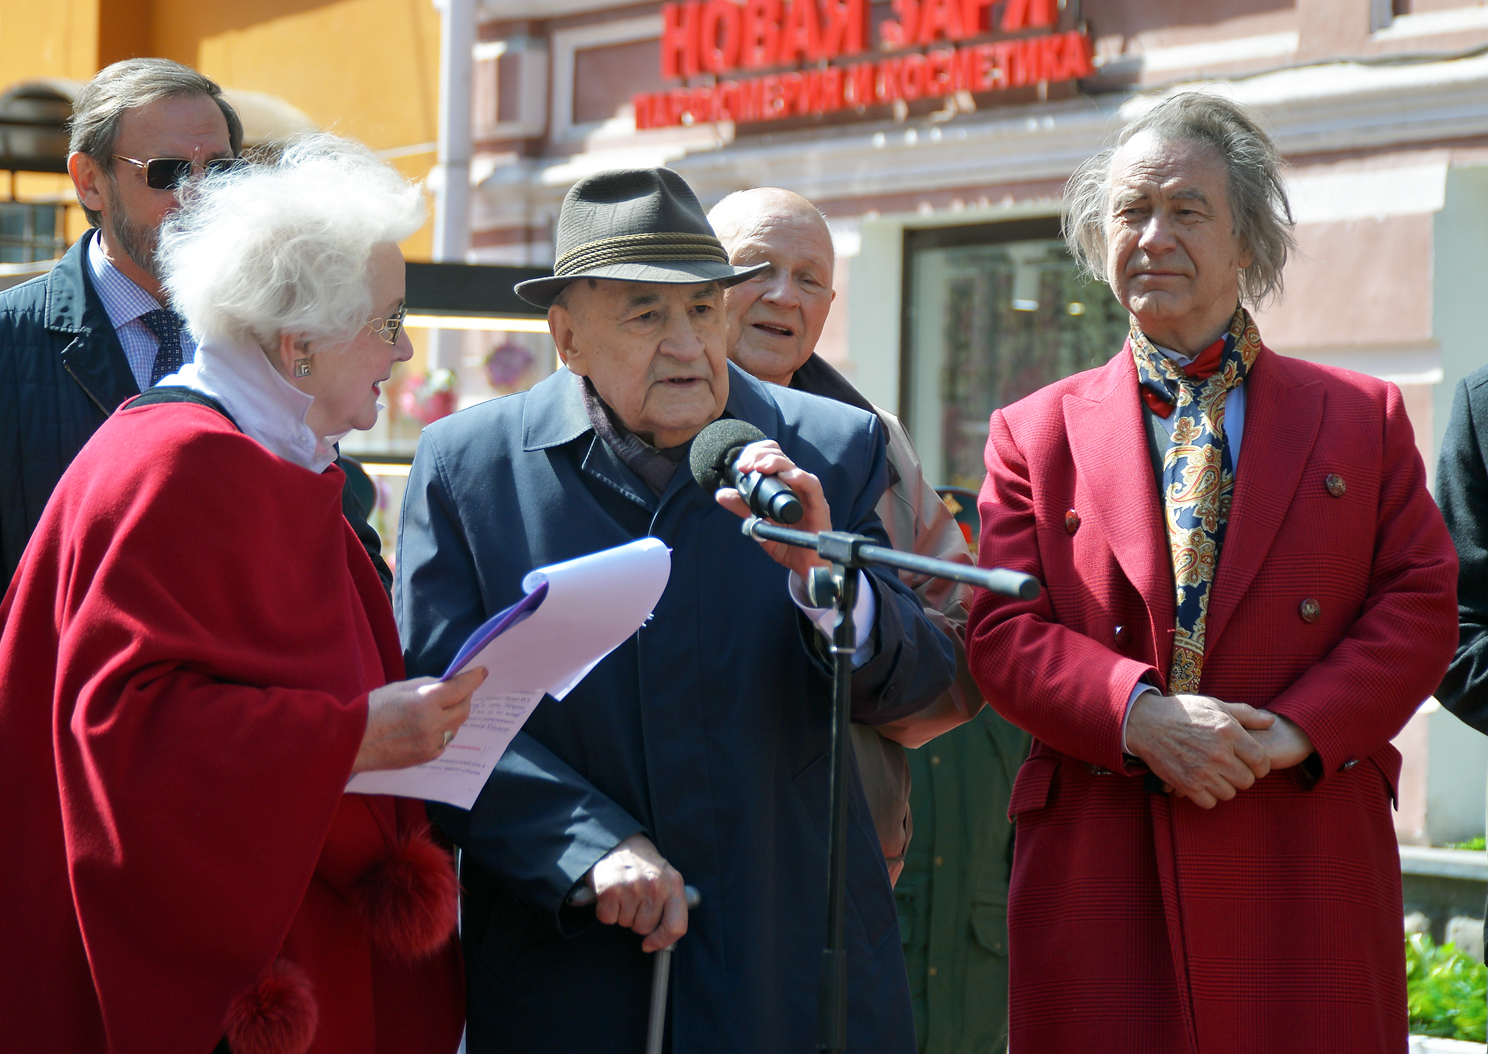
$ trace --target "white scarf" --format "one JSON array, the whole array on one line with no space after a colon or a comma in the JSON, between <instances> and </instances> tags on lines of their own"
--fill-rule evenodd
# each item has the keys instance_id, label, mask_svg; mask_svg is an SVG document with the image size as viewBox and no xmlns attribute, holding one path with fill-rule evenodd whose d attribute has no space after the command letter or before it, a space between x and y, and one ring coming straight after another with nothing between
<instances>
[{"instance_id":1,"label":"white scarf","mask_svg":"<svg viewBox=\"0 0 1488 1054\"><path fill-rule=\"evenodd\" d=\"M160 385L186 386L215 399L230 413L244 433L281 458L319 474L337 458L334 446L346 433L330 436L317 436L304 420L315 398L297 389L273 368L263 350L252 344L238 345L217 337L200 342L193 361L160 381Z\"/></svg>"}]
</instances>

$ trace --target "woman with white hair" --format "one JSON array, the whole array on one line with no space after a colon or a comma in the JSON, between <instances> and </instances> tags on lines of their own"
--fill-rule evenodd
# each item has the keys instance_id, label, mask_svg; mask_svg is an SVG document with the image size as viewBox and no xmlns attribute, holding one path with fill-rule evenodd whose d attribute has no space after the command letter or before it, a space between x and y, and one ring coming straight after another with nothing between
<instances>
[{"instance_id":1,"label":"woman with white hair","mask_svg":"<svg viewBox=\"0 0 1488 1054\"><path fill-rule=\"evenodd\" d=\"M479 670L444 683L406 679L390 605L368 557L343 518L334 444L343 433L375 423L379 385L412 350L403 331L404 267L397 245L423 222L420 192L358 145L322 135L292 145L279 160L192 184L160 240L166 287L200 341L195 362L117 412L83 449L56 489L0 610L0 950L0 1013L9 1049L84 1052L446 1054L457 1049L463 1021L461 962L454 934L457 886L449 854L431 835L421 802L342 793L353 772L413 765L437 758L467 715Z\"/></svg>"}]
</instances>

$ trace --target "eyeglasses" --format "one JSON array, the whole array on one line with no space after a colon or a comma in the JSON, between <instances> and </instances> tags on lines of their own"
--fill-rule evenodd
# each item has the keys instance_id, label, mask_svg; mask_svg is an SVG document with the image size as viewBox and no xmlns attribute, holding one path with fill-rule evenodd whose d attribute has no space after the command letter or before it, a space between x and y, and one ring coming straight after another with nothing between
<instances>
[{"instance_id":1,"label":"eyeglasses","mask_svg":"<svg viewBox=\"0 0 1488 1054\"><path fill-rule=\"evenodd\" d=\"M209 176L222 174L249 162L243 158L216 158L197 163L189 159L173 158L158 158L143 160L112 154L112 158L126 162L144 170L148 187L157 190L174 190L189 177L198 166Z\"/></svg>"},{"instance_id":2,"label":"eyeglasses","mask_svg":"<svg viewBox=\"0 0 1488 1054\"><path fill-rule=\"evenodd\" d=\"M384 319L375 318L368 321L366 325L383 341L390 346L396 345L407 314L407 307L406 302L400 304L391 315Z\"/></svg>"}]
</instances>

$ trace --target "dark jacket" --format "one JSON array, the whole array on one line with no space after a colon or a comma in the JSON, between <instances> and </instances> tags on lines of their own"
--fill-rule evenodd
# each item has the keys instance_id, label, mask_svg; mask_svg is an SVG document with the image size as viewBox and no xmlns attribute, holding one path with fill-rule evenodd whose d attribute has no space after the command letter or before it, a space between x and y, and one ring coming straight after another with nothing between
<instances>
[{"instance_id":1,"label":"dark jacket","mask_svg":"<svg viewBox=\"0 0 1488 1054\"><path fill-rule=\"evenodd\" d=\"M1004 1049L1007 1037L1008 950L1007 945L1007 897L1012 867L1013 827L1006 814L1017 770L1028 752L1029 736L986 707L972 720L907 753L912 779L911 803L916 827L895 892L921 1054L973 1054Z\"/></svg>"},{"instance_id":2,"label":"dark jacket","mask_svg":"<svg viewBox=\"0 0 1488 1054\"><path fill-rule=\"evenodd\" d=\"M110 414L139 390L113 326L90 278L86 253L97 231L89 230L48 273L0 293L0 593L8 585L47 502L67 466ZM351 490L353 477L361 467L342 464L348 479L342 507L387 586L392 576L380 556L380 540L366 520L367 512Z\"/></svg>"},{"instance_id":3,"label":"dark jacket","mask_svg":"<svg viewBox=\"0 0 1488 1054\"><path fill-rule=\"evenodd\" d=\"M1460 645L1436 694L1440 702L1465 722L1483 733L1488 733L1488 466L1488 449L1488 366L1469 375L1457 387L1441 450L1436 480L1437 500L1456 547L1459 560L1458 597Z\"/></svg>"},{"instance_id":4,"label":"dark jacket","mask_svg":"<svg viewBox=\"0 0 1488 1054\"><path fill-rule=\"evenodd\" d=\"M6 585L13 576L26 543L62 473L98 427L126 399L139 393L117 336L87 272L87 247L97 232L89 230L47 274L0 293L0 572Z\"/></svg>"},{"instance_id":5,"label":"dark jacket","mask_svg":"<svg viewBox=\"0 0 1488 1054\"><path fill-rule=\"evenodd\" d=\"M579 807L556 805L540 824L528 804L493 780L470 814L435 813L463 845L471 1053L641 1050L652 966L635 933L566 917L561 903L575 881L608 849L592 838L597 803L608 802L616 837L642 829L703 897L673 958L671 1016L672 1051L749 1053L813 1049L817 1011L817 980L825 929L830 678L809 626L787 596L787 572L740 532L740 523L680 467L659 499L594 435L575 380L565 369L528 392L473 407L426 428L411 472L400 531L396 602L410 675L439 672L479 622L518 598L527 571L650 534L673 550L669 583L648 624L607 658L562 701L543 700L525 729L566 767ZM821 481L837 528L886 538L873 509L888 480L878 419L857 409L755 381L731 366L728 412L757 426ZM849 1050L898 1054L914 1051L913 1023L891 890L874 828L855 777L848 848ZM874 573L876 653L853 677L853 715L858 720L883 723L917 711L946 688L955 670L952 647L895 575ZM503 814L525 825L523 839L501 837Z\"/></svg>"}]
</instances>

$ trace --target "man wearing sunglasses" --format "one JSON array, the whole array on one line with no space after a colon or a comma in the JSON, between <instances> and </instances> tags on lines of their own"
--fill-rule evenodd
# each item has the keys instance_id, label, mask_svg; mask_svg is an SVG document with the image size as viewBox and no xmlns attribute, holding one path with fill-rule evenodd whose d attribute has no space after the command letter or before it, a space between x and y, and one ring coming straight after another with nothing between
<instances>
[{"instance_id":1,"label":"man wearing sunglasses","mask_svg":"<svg viewBox=\"0 0 1488 1054\"><path fill-rule=\"evenodd\" d=\"M67 466L97 428L123 402L172 374L195 356L195 340L165 301L154 256L160 224L178 207L177 190L189 178L208 178L238 164L243 137L242 124L216 82L169 59L124 60L101 71L82 89L74 105L68 171L92 227L47 274L0 294L0 594L6 588L48 499ZM387 585L392 577L380 558L380 543L352 489L351 477L367 480L357 465L341 462L349 478L342 505Z\"/></svg>"}]
</instances>

